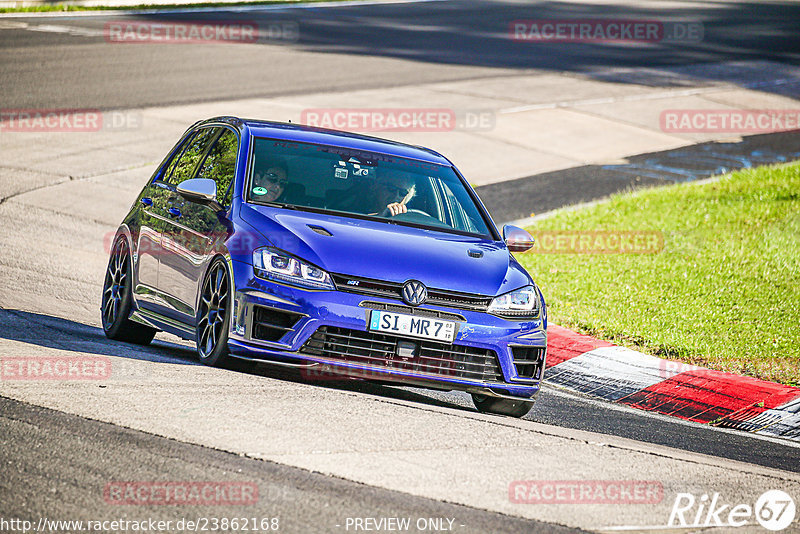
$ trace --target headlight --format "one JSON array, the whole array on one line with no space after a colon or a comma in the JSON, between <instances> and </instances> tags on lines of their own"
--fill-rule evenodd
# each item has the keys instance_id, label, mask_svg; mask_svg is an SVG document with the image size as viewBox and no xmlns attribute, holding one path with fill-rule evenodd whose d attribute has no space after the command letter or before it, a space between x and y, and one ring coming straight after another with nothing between
<instances>
[{"instance_id":1,"label":"headlight","mask_svg":"<svg viewBox=\"0 0 800 534\"><path fill-rule=\"evenodd\" d=\"M527 286L494 298L488 308L488 312L500 316L513 319L532 318L536 318L539 316L541 309L538 293L535 287L531 286Z\"/></svg>"},{"instance_id":2,"label":"headlight","mask_svg":"<svg viewBox=\"0 0 800 534\"><path fill-rule=\"evenodd\" d=\"M335 288L328 273L314 266L301 261L274 249L262 248L253 251L253 266L257 276L312 289L327 289L334 290Z\"/></svg>"}]
</instances>

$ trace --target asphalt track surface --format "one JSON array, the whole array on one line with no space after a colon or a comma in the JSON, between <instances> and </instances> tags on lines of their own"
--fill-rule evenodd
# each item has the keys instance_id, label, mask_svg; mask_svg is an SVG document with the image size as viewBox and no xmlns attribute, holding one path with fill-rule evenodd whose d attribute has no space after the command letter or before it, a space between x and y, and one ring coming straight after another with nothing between
<instances>
[{"instance_id":1,"label":"asphalt track surface","mask_svg":"<svg viewBox=\"0 0 800 534\"><path fill-rule=\"evenodd\" d=\"M16 498L8 500L3 496L3 516L79 520L115 520L127 515L132 520L178 521L173 507L152 506L136 515L122 513L122 506L103 502L102 497L109 480L149 480L165 476L172 480L200 482L219 479L258 484L259 500L257 507L248 507L246 516L239 505L189 506L181 508L181 518L196 520L203 517L253 517L279 520L279 531L300 532L326 532L343 530L348 517L382 517L449 518L457 531L483 533L571 532L567 528L484 511L368 486L270 462L245 458L203 447L179 442L6 399L0 397L0 461L4 466L3 487L15 489ZM27 445L21 450L17 448L20 442Z\"/></svg>"},{"instance_id":2,"label":"asphalt track surface","mask_svg":"<svg viewBox=\"0 0 800 534\"><path fill-rule=\"evenodd\" d=\"M113 109L312 92L375 88L539 70L587 72L609 67L685 66L697 63L756 58L796 64L800 58L796 21L800 19L800 5L794 3L690 2L668 9L621 3L537 3L534 7L502 2L432 2L415 4L236 13L58 18L50 24L99 30L108 20L255 20L263 24L285 21L298 23L299 40L245 49L231 46L108 46L102 37L11 29L0 30L0 91L3 108L91 108ZM263 460L251 459L0 397L0 460L5 467L0 486L1 515L5 517L113 518L118 510L98 505L98 492L108 479L145 480L160 477L175 480L205 480L241 471L262 488L264 512L286 518L286 531L337 531L337 519L356 516L458 517L469 532L556 532L558 525L522 519L324 475ZM550 425L684 451L794 473L800 472L797 446L612 406L545 386L527 422ZM599 13L627 18L702 20L706 35L700 43L620 48L593 45L521 47L505 39L509 19L597 17ZM106 340L98 328L80 322L22 310L0 310L0 339L64 352L76 345L93 354L186 365L197 364L189 348L161 340L145 350ZM475 412L467 396L356 382L334 382L314 386L388 401L410 402L433 409L455 410L466 418ZM546 208L602 197L619 188L618 180L576 198L575 189L545 175L535 188ZM292 373L259 365L247 373L289 385L305 382ZM174 509L147 508L150 517L176 518ZM484 193L502 199L509 191L500 183ZM785 136L765 141L770 147L796 140ZM182 509L181 515L208 514L208 510ZM219 517L237 512L217 507L212 511ZM526 215L511 205L506 218ZM577 169L567 172L590 174L598 169Z\"/></svg>"},{"instance_id":3,"label":"asphalt track surface","mask_svg":"<svg viewBox=\"0 0 800 534\"><path fill-rule=\"evenodd\" d=\"M683 2L678 4L621 2L432 2L306 9L208 13L83 17L48 19L50 25L99 30L109 21L254 21L264 27L285 21L297 25L296 39L266 42L264 46L192 45L125 44L107 45L103 36L8 29L0 33L0 83L4 108L64 107L114 109L314 92L389 87L529 71L584 72L596 71L604 80L616 75L602 69L626 67L676 66L755 59L797 63L800 58L800 41L796 38L800 7L796 2ZM576 45L542 44L531 46L508 39L509 21L520 19L600 18L701 22L705 31L701 42L652 43L618 46L580 43ZM643 77L637 83L670 84L669 80ZM13 18L2 22L40 22L37 18ZM700 73L711 78L719 74Z\"/></svg>"},{"instance_id":4,"label":"asphalt track surface","mask_svg":"<svg viewBox=\"0 0 800 534\"><path fill-rule=\"evenodd\" d=\"M544 387L533 409L524 420L602 434L612 435L792 472L800 473L800 445L782 440L769 440L738 432L718 429L657 414L647 413L620 405L612 405L549 386ZM65 319L12 310L0 310L1 338L32 343L29 331L35 331L39 340L33 343L48 348L63 348L72 343L97 355L119 356L147 360L154 362L175 361L189 365L198 365L193 348L157 340L152 347L139 347L106 339L101 329ZM426 405L460 409L469 412L476 411L468 395L454 392L436 392L422 389L393 387L355 380L334 381L326 380L316 386L356 392L388 400L401 399ZM290 383L307 383L306 379L294 370L260 364L253 367L247 366L239 371Z\"/></svg>"}]
</instances>

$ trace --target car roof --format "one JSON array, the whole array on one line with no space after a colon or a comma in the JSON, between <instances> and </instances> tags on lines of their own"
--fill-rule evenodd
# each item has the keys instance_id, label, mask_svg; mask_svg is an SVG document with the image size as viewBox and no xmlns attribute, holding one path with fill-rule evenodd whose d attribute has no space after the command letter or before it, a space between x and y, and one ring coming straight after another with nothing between
<instances>
[{"instance_id":1,"label":"car roof","mask_svg":"<svg viewBox=\"0 0 800 534\"><path fill-rule=\"evenodd\" d=\"M258 137L274 138L302 142L321 144L379 153L418 160L443 165L452 165L444 156L427 148L360 134L336 130L320 128L294 123L286 123L254 119L242 119L234 117L217 117L199 123L215 122L238 123L249 130L251 135Z\"/></svg>"}]
</instances>

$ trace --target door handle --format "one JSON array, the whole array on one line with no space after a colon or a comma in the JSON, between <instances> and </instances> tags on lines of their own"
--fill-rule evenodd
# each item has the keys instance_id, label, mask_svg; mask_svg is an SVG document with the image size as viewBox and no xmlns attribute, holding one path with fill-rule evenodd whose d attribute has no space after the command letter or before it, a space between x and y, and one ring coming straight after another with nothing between
<instances>
[{"instance_id":1,"label":"door handle","mask_svg":"<svg viewBox=\"0 0 800 534\"><path fill-rule=\"evenodd\" d=\"M181 217L181 212L179 209L172 207L174 208L170 208L167 210L170 215L177 218Z\"/></svg>"},{"instance_id":2,"label":"door handle","mask_svg":"<svg viewBox=\"0 0 800 534\"><path fill-rule=\"evenodd\" d=\"M144 206L152 206L153 202L151 198L146 197L142 197L140 201Z\"/></svg>"}]
</instances>

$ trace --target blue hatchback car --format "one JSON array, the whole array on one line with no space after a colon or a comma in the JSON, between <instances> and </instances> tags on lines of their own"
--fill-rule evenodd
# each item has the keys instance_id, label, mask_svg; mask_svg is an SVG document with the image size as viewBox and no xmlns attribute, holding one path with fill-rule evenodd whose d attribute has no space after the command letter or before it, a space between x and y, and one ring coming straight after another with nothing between
<instances>
[{"instance_id":1,"label":"blue hatchback car","mask_svg":"<svg viewBox=\"0 0 800 534\"><path fill-rule=\"evenodd\" d=\"M160 329L196 342L201 362L219 367L234 358L298 367L315 376L355 377L389 383L469 392L479 411L521 417L531 410L545 367L547 315L542 292L510 252L528 250L533 240L525 230L506 225L501 236L473 189L448 159L431 150L367 136L292 124L222 117L201 121L189 128L148 181L115 235L105 279L101 308L103 329L109 338L147 344Z\"/></svg>"}]
</instances>

